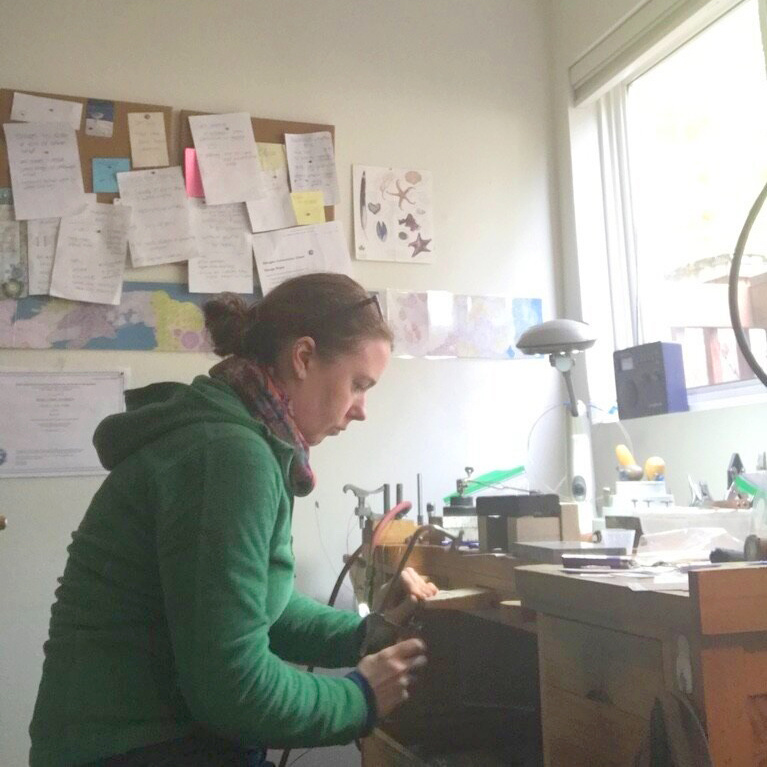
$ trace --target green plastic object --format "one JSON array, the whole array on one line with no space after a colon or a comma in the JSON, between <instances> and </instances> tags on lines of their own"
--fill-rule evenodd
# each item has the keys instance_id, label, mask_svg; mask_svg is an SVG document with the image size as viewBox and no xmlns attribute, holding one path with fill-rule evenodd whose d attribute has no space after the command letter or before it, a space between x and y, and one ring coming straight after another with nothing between
<instances>
[{"instance_id":1,"label":"green plastic object","mask_svg":"<svg viewBox=\"0 0 767 767\"><path fill-rule=\"evenodd\" d=\"M752 475L736 475L734 479L734 484L737 490L748 495L755 496L760 493L765 494L765 487L759 487L759 481L763 485L767 484L762 473L755 473Z\"/></svg>"},{"instance_id":2,"label":"green plastic object","mask_svg":"<svg viewBox=\"0 0 767 767\"><path fill-rule=\"evenodd\" d=\"M511 469L491 471L476 478L468 480L466 490L461 494L455 492L443 498L443 503L449 504L451 498L464 497L472 494L486 488L490 485L495 485L506 480L525 474L525 468L522 464Z\"/></svg>"}]
</instances>

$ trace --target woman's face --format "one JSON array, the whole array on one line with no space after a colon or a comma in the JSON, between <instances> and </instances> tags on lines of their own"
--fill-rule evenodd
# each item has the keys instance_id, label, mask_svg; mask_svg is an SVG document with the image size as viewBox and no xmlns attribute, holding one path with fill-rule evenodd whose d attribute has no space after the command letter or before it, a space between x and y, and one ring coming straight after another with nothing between
<instances>
[{"instance_id":1,"label":"woman's face","mask_svg":"<svg viewBox=\"0 0 767 767\"><path fill-rule=\"evenodd\" d=\"M323 361L317 354L310 339L299 339L294 347L292 360L295 376L288 392L297 426L309 445L318 445L326 436L334 436L345 430L351 421L366 419L365 404L366 392L376 384L388 363L391 353L390 343L382 339L370 339L361 341L354 352L342 355L329 362Z\"/></svg>"}]
</instances>

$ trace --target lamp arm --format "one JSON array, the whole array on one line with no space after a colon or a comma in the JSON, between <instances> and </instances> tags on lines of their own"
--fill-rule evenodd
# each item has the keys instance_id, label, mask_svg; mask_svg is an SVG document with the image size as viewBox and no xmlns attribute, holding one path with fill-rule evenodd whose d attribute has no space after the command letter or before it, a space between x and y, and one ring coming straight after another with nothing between
<instances>
[{"instance_id":1,"label":"lamp arm","mask_svg":"<svg viewBox=\"0 0 767 767\"><path fill-rule=\"evenodd\" d=\"M732 260L728 285L728 294L730 318L738 345L743 355L759 380L767 387L767 375L753 354L743 328L740 318L738 300L738 283L741 261L749 234L767 196L767 183L755 201L747 217L737 242Z\"/></svg>"},{"instance_id":2,"label":"lamp arm","mask_svg":"<svg viewBox=\"0 0 767 767\"><path fill-rule=\"evenodd\" d=\"M570 412L573 417L578 417L578 408L571 376L570 369L562 371L565 381L568 393L570 406Z\"/></svg>"}]
</instances>

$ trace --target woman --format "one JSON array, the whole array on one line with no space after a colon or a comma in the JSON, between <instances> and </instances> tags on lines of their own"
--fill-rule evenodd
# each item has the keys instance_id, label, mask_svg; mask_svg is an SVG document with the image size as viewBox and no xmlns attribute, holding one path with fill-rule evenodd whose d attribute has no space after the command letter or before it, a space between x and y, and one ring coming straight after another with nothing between
<instances>
[{"instance_id":1,"label":"woman","mask_svg":"<svg viewBox=\"0 0 767 767\"><path fill-rule=\"evenodd\" d=\"M294 564L290 535L293 497L307 495L314 487L308 449L365 417L365 395L382 375L390 356L392 337L376 301L349 277L316 273L284 282L254 307L229 294L205 305L206 323L217 354L226 358L190 385L160 383L126 393L127 412L104 419L93 440L109 475L94 498L70 546L67 566L53 608L42 679L32 726L31 766L63 765L264 765L265 747L343 744L369 731L373 723L405 699L411 674L425 663L424 643L413 638L359 660L366 625L356 614L324 607L293 590ZM357 668L347 678L313 676L286 662ZM410 602L434 594L435 588L410 572L404 584Z\"/></svg>"}]
</instances>

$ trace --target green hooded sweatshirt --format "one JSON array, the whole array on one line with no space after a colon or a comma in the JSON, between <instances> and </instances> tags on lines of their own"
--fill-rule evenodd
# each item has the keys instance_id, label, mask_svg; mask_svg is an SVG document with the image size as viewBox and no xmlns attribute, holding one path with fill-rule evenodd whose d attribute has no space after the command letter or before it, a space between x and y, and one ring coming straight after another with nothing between
<instances>
[{"instance_id":1,"label":"green hooded sweatshirt","mask_svg":"<svg viewBox=\"0 0 767 767\"><path fill-rule=\"evenodd\" d=\"M252 418L232 388L202 375L190 385L162 383L127 393L127 412L106 418L93 436L101 461L111 472L95 495L69 549L69 557L52 612L41 683L31 728L31 767L75 765L189 734L198 723L245 747L316 746L349 742L364 731L369 710L362 689L351 679L317 676L295 668L286 662L332 667L353 666L358 661L360 618L353 613L331 609L294 591L294 561L291 542L292 497L287 480L293 450Z\"/></svg>"}]
</instances>

